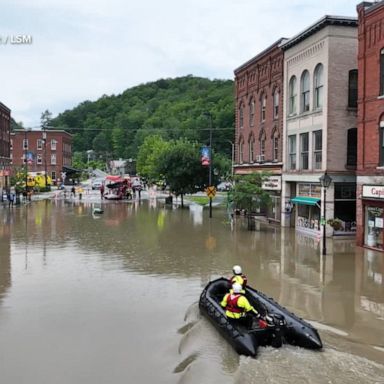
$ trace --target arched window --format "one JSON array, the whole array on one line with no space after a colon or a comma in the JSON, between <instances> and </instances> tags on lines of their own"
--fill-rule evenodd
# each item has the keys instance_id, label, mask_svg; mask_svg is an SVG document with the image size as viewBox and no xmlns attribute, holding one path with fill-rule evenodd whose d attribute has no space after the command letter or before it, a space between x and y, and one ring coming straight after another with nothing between
<instances>
[{"instance_id":1,"label":"arched window","mask_svg":"<svg viewBox=\"0 0 384 384\"><path fill-rule=\"evenodd\" d=\"M300 84L301 92L301 112L304 112L309 111L310 107L310 82L309 73L306 69L302 74L301 79L301 86Z\"/></svg>"},{"instance_id":2,"label":"arched window","mask_svg":"<svg viewBox=\"0 0 384 384\"><path fill-rule=\"evenodd\" d=\"M249 144L249 162L252 163L253 163L255 159L254 156L254 138L252 135L249 139L248 146Z\"/></svg>"},{"instance_id":3,"label":"arched window","mask_svg":"<svg viewBox=\"0 0 384 384\"><path fill-rule=\"evenodd\" d=\"M242 128L243 128L244 120L244 109L242 103L239 108L239 127Z\"/></svg>"},{"instance_id":4,"label":"arched window","mask_svg":"<svg viewBox=\"0 0 384 384\"><path fill-rule=\"evenodd\" d=\"M324 82L323 77L323 66L322 64L318 64L315 69L314 74L314 108L317 109L321 109L323 106L323 86Z\"/></svg>"},{"instance_id":5,"label":"arched window","mask_svg":"<svg viewBox=\"0 0 384 384\"><path fill-rule=\"evenodd\" d=\"M244 145L243 144L243 140L241 139L239 143L239 163L242 164L243 164L243 149Z\"/></svg>"},{"instance_id":6,"label":"arched window","mask_svg":"<svg viewBox=\"0 0 384 384\"><path fill-rule=\"evenodd\" d=\"M255 102L253 97L250 101L249 108L249 125L250 127L254 126L254 122L255 108Z\"/></svg>"},{"instance_id":7,"label":"arched window","mask_svg":"<svg viewBox=\"0 0 384 384\"><path fill-rule=\"evenodd\" d=\"M380 95L384 95L384 47L380 52Z\"/></svg>"},{"instance_id":8,"label":"arched window","mask_svg":"<svg viewBox=\"0 0 384 384\"><path fill-rule=\"evenodd\" d=\"M273 161L277 162L279 159L279 134L277 128L275 127L272 132L271 141L272 139L272 157Z\"/></svg>"},{"instance_id":9,"label":"arched window","mask_svg":"<svg viewBox=\"0 0 384 384\"><path fill-rule=\"evenodd\" d=\"M295 76L292 76L289 82L289 106L288 111L289 109L289 115L292 115L296 113L296 100L297 96L296 83L297 83L296 78Z\"/></svg>"},{"instance_id":10,"label":"arched window","mask_svg":"<svg viewBox=\"0 0 384 384\"><path fill-rule=\"evenodd\" d=\"M279 96L280 98L279 90L276 88L273 95L273 118L276 119L278 118L279 112Z\"/></svg>"},{"instance_id":11,"label":"arched window","mask_svg":"<svg viewBox=\"0 0 384 384\"><path fill-rule=\"evenodd\" d=\"M348 99L348 107L353 108L357 108L358 90L358 71L359 70L355 69L349 71L349 78Z\"/></svg>"},{"instance_id":12,"label":"arched window","mask_svg":"<svg viewBox=\"0 0 384 384\"><path fill-rule=\"evenodd\" d=\"M261 95L260 104L260 118L261 122L264 122L266 117L266 95L264 94Z\"/></svg>"},{"instance_id":13,"label":"arched window","mask_svg":"<svg viewBox=\"0 0 384 384\"><path fill-rule=\"evenodd\" d=\"M260 149L260 154L259 161L263 162L264 160L265 162L265 144L266 138L265 133L266 132L262 131L259 137Z\"/></svg>"}]
</instances>

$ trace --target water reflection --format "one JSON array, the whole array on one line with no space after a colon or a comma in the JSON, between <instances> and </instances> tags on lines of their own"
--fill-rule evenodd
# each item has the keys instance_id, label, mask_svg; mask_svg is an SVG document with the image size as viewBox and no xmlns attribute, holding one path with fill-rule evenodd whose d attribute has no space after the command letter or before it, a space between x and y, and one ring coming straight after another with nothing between
<instances>
[{"instance_id":1,"label":"water reflection","mask_svg":"<svg viewBox=\"0 0 384 384\"><path fill-rule=\"evenodd\" d=\"M67 201L41 202L11 210L1 209L0 248L0 318L5 320L0 323L0 352L5 359L1 366L5 378L10 378L22 358L28 359L26 353L16 357L27 338L36 352L36 359L50 359L47 344L59 337L53 324L58 322L63 346L57 357L64 359L74 347L64 340L71 339L75 346L85 354L90 353L96 364L79 356L84 368L95 370L94 376L90 374L81 382L92 384L104 365L100 363L104 358L116 368L115 384L133 378L127 372L126 360L132 369L151 366L157 375L147 372L140 382L201 382L207 377L231 383L250 369L257 378L262 368L258 363L245 367L244 362L204 319L200 318L196 304L202 288L209 280L222 275L229 275L233 264L242 264L251 285L265 292L302 317L317 323L327 347L320 359L300 350L269 351L263 355L270 367L269 374L287 375L287 366L295 367L295 359L309 358L302 371L309 375L315 358L318 372L328 366L338 367L348 383L348 373L342 366L348 357L358 365L361 361L352 359L351 354L382 363L384 354L384 257L382 253L359 248L350 240L329 241L327 256L321 255L319 240L258 222L254 231L249 231L247 221L237 217L232 231L225 211L215 210L212 220L201 206L193 205L188 209L169 209L154 199L150 201L103 203L104 214L94 218L92 203ZM130 344L136 345L146 358L140 362L137 352L130 352ZM47 378L39 375L28 365L26 372L43 382ZM34 313L36 305L40 313L27 322L24 313ZM112 348L118 356L114 361L103 352ZM378 369L368 364L365 373L370 374ZM281 366L275 364L276 354L282 358ZM113 324L106 335L103 329L106 324ZM63 362L57 369L61 372L68 366ZM184 322L185 311L192 305L192 309ZM313 382L326 383L326 379L318 381L313 375ZM330 351L339 350L344 355L338 355ZM139 287L132 295L132 285ZM340 366L332 359L340 359ZM81 366L74 373L80 374Z\"/></svg>"}]
</instances>

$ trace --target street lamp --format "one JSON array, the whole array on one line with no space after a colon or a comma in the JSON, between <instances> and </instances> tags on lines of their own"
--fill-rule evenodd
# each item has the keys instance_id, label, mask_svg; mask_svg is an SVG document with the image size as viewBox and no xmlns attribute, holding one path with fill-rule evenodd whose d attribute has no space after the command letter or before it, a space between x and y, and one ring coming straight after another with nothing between
<instances>
[{"instance_id":1,"label":"street lamp","mask_svg":"<svg viewBox=\"0 0 384 384\"><path fill-rule=\"evenodd\" d=\"M212 181L212 134L212 114L209 112L204 112L203 114L207 117L209 117L210 126L209 127L209 133L210 131L209 140L209 149L210 153L209 170L209 178L208 187L211 187ZM210 195L209 200L209 218L212 218L212 198Z\"/></svg>"},{"instance_id":2,"label":"street lamp","mask_svg":"<svg viewBox=\"0 0 384 384\"><path fill-rule=\"evenodd\" d=\"M332 178L328 175L326 171L325 171L324 175L322 175L319 179L322 189L323 187L324 194L324 198L323 217L322 221L323 225L323 249L322 254L326 256L326 191L327 189L330 185L332 181Z\"/></svg>"}]
</instances>

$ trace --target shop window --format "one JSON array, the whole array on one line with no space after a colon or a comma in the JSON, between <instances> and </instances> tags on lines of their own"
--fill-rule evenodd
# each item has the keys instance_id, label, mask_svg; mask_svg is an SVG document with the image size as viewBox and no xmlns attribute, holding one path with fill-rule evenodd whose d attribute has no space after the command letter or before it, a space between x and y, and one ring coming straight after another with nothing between
<instances>
[{"instance_id":1,"label":"shop window","mask_svg":"<svg viewBox=\"0 0 384 384\"><path fill-rule=\"evenodd\" d=\"M384 230L383 232L384 224L384 208L368 206L365 213L366 220L365 227L365 243L367 246L376 248L383 249L383 236Z\"/></svg>"}]
</instances>

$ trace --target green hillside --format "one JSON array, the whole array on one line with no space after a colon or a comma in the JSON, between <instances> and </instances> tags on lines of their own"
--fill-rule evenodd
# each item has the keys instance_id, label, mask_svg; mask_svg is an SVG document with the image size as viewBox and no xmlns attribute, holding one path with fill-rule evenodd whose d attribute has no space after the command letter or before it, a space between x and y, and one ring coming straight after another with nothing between
<instances>
[{"instance_id":1,"label":"green hillside","mask_svg":"<svg viewBox=\"0 0 384 384\"><path fill-rule=\"evenodd\" d=\"M234 141L234 92L232 80L212 80L190 76L172 79L164 79L144 84L128 89L119 95L103 96L95 102L85 101L73 109L63 112L50 122L51 127L64 128L74 135L74 152L85 152L92 149L97 153L98 157L106 160L114 158L136 158L138 149L146 136L156 134L160 135L167 140L184 137L190 140L204 144L208 144L209 134L209 119L203 112L210 112L212 116L213 138L213 147L215 151L231 155L231 145L228 141Z\"/></svg>"}]
</instances>

